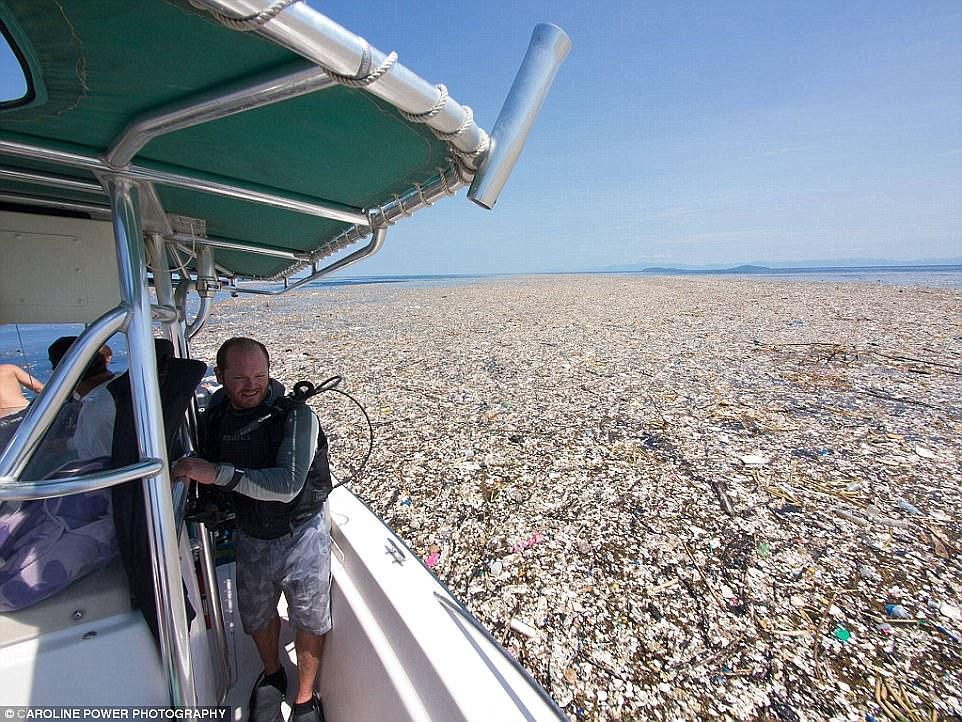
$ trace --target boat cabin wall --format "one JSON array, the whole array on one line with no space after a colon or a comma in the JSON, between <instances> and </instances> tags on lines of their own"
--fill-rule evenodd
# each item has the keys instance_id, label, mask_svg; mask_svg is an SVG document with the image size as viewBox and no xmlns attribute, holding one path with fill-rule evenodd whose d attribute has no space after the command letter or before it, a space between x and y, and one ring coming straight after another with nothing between
<instances>
[{"instance_id":1,"label":"boat cabin wall","mask_svg":"<svg viewBox=\"0 0 962 722\"><path fill-rule=\"evenodd\" d=\"M10 212L0 212L0 250L3 260L0 266L0 323L88 323L119 304L121 299L114 236L111 222L106 221Z\"/></svg>"}]
</instances>

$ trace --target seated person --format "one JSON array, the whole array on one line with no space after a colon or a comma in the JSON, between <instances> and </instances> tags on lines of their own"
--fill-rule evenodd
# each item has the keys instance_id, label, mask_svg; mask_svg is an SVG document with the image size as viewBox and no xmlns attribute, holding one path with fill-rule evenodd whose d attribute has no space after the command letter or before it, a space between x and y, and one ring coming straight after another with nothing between
<instances>
[{"instance_id":1,"label":"seated person","mask_svg":"<svg viewBox=\"0 0 962 722\"><path fill-rule=\"evenodd\" d=\"M108 489L80 493L61 497L3 504L0 514L0 611L4 612L24 608L50 597L76 580L110 563L118 551L112 515L111 493ZM84 461L66 463L78 457L67 447L77 428L81 397L114 376L106 367L112 353L105 345L85 370L71 398L64 404L24 472L23 479L59 478L91 473L109 466L109 458L88 458ZM77 337L62 337L49 346L48 353L52 368L56 367ZM5 445L23 418L22 412L0 428L0 445Z\"/></svg>"},{"instance_id":2,"label":"seated person","mask_svg":"<svg viewBox=\"0 0 962 722\"><path fill-rule=\"evenodd\" d=\"M43 388L43 384L18 366L14 364L0 364L0 418L14 414L26 408L28 403L22 392L21 388L28 389L38 394Z\"/></svg>"},{"instance_id":3,"label":"seated person","mask_svg":"<svg viewBox=\"0 0 962 722\"><path fill-rule=\"evenodd\" d=\"M98 386L113 378L114 374L107 366L112 356L111 348L105 345L84 371L70 398L61 408L22 476L23 479L34 480L41 479L66 462L80 457L73 450L70 444L77 428L81 399ZM26 414L26 408L0 419L0 449L4 449ZM64 336L53 342L47 349L52 371L56 369L77 336ZM110 455L106 454L95 454L84 457Z\"/></svg>"},{"instance_id":4,"label":"seated person","mask_svg":"<svg viewBox=\"0 0 962 722\"><path fill-rule=\"evenodd\" d=\"M112 358L112 349L107 345L103 345L98 354L90 363L84 372L74 391L74 398L81 399L99 385L113 378L115 374L107 368ZM76 340L77 336L63 336L54 341L48 348L48 356L52 369L56 369L63 357Z\"/></svg>"}]
</instances>

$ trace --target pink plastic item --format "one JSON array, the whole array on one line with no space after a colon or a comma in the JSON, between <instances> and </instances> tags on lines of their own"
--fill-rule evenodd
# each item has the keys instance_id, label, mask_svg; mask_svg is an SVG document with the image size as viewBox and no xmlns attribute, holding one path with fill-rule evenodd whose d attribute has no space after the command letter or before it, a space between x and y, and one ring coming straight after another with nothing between
<instances>
[{"instance_id":1,"label":"pink plastic item","mask_svg":"<svg viewBox=\"0 0 962 722\"><path fill-rule=\"evenodd\" d=\"M511 548L512 553L518 553L544 540L543 535L539 532L535 532L532 536L527 539L513 545Z\"/></svg>"}]
</instances>

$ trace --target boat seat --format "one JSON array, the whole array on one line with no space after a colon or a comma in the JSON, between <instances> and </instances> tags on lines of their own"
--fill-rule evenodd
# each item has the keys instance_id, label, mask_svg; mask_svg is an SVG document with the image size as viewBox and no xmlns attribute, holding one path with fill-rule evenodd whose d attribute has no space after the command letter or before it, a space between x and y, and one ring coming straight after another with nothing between
<instances>
[{"instance_id":1,"label":"boat seat","mask_svg":"<svg viewBox=\"0 0 962 722\"><path fill-rule=\"evenodd\" d=\"M130 611L131 605L129 587L122 563L119 557L108 565L78 580L52 597L20 610L0 614L0 648L79 624L84 624Z\"/></svg>"}]
</instances>

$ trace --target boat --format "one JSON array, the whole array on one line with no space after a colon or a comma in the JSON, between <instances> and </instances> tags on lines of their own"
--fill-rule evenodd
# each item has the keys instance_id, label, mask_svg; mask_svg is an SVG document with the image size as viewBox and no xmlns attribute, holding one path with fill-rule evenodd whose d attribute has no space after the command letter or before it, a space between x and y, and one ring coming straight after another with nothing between
<instances>
[{"instance_id":1,"label":"boat","mask_svg":"<svg viewBox=\"0 0 962 722\"><path fill-rule=\"evenodd\" d=\"M156 639L130 599L131 570L116 560L26 608L0 614L0 702L6 706L220 708L241 720L259 662L252 644L235 621L232 563L218 564L217 537L206 521L186 512L192 492L172 479L154 337L167 338L176 360L190 360L190 343L225 293L285 294L377 253L393 225L466 187L471 201L490 210L503 189L571 41L557 26L539 25L491 134L476 125L471 109L400 62L299 0L154 0L132 3L115 0L2 0L2 30L28 81L23 96L0 104L0 324L82 323L84 330L18 423L0 456L0 500L4 505L74 497L133 482L142 488L157 616ZM333 630L327 636L319 687L328 720L567 719L547 693L434 576L418 556L343 484L331 493ZM117 333L128 349L133 461L114 468L63 470L53 477L32 478L30 462L46 452L43 441L91 358ZM178 444L191 449L200 408L189 398L187 411L175 419Z\"/></svg>"}]
</instances>

